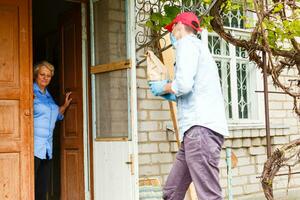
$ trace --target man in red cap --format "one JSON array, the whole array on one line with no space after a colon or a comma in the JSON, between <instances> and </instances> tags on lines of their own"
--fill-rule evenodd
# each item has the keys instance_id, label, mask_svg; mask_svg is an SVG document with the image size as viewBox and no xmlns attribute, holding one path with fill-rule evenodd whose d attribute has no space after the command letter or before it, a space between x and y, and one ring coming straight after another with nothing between
<instances>
[{"instance_id":1,"label":"man in red cap","mask_svg":"<svg viewBox=\"0 0 300 200\"><path fill-rule=\"evenodd\" d=\"M222 194L219 182L219 171L218 167L224 136L228 136L228 131L225 113L224 102L221 89L217 66L207 46L201 40L196 37L197 32L201 31L199 21L196 15L190 12L185 12L178 15L170 24L165 27L171 34L171 41L176 51L175 78L172 82L168 80L149 82L152 93L156 96L161 96L168 100L176 101L178 110L178 119L180 138L182 142L171 171L166 182L163 192L163 198L166 200L183 200L186 192L191 182L193 182L195 186L198 198L202 200L222 200Z\"/></svg>"}]
</instances>

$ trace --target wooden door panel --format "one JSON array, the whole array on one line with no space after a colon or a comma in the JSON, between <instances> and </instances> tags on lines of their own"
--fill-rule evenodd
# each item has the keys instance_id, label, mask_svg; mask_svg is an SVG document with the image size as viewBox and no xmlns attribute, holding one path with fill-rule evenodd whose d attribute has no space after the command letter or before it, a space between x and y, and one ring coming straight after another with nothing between
<instances>
[{"instance_id":1,"label":"wooden door panel","mask_svg":"<svg viewBox=\"0 0 300 200\"><path fill-rule=\"evenodd\" d=\"M19 168L20 162L20 157L19 153L1 153L0 156L0 173L1 185L2 189L0 191L0 195L1 199L20 199L20 184L21 180L20 179L20 172Z\"/></svg>"},{"instance_id":2,"label":"wooden door panel","mask_svg":"<svg viewBox=\"0 0 300 200\"><path fill-rule=\"evenodd\" d=\"M73 200L78 200L82 199L79 194L78 192L81 190L82 184L80 184L80 178L78 175L79 169L80 171L79 165L80 167L81 154L80 156L81 152L78 150L74 150L70 149L64 151L64 158L66 163L65 168L66 180L66 185L67 191L79 191L77 192L68 193L68 199Z\"/></svg>"},{"instance_id":3,"label":"wooden door panel","mask_svg":"<svg viewBox=\"0 0 300 200\"><path fill-rule=\"evenodd\" d=\"M18 46L19 26L18 28L19 21L19 17L18 6L14 5L4 5L0 7L0 44L1 42L0 49L0 86L9 87L19 87L19 62L18 64L19 58L18 50L19 44Z\"/></svg>"},{"instance_id":4,"label":"wooden door panel","mask_svg":"<svg viewBox=\"0 0 300 200\"><path fill-rule=\"evenodd\" d=\"M62 199L79 200L84 199L84 175L83 152L83 122L82 87L82 75L81 35L81 17L79 4L77 8L67 13L63 16L60 31L61 29L62 64L61 62L62 78L61 82L62 84L62 94L66 91L72 91L72 101L67 111L62 125L61 142L61 146L62 152L61 156L62 170L61 174L62 192Z\"/></svg>"},{"instance_id":5,"label":"wooden door panel","mask_svg":"<svg viewBox=\"0 0 300 200\"><path fill-rule=\"evenodd\" d=\"M19 101L15 100L0 100L0 138L3 140L11 140L11 138L20 138L19 125L20 124L19 117Z\"/></svg>"},{"instance_id":6,"label":"wooden door panel","mask_svg":"<svg viewBox=\"0 0 300 200\"><path fill-rule=\"evenodd\" d=\"M33 154L32 111L32 100L33 94L32 90L31 37L31 27L29 11L30 11L30 0L0 0L0 79L0 199L29 200L33 199L34 188L33 185Z\"/></svg>"},{"instance_id":7,"label":"wooden door panel","mask_svg":"<svg viewBox=\"0 0 300 200\"><path fill-rule=\"evenodd\" d=\"M77 104L71 104L68 110L68 115L66 115L65 119L65 123L64 138L78 138L78 123L83 123L77 121L78 118L73 116L78 116Z\"/></svg>"},{"instance_id":8,"label":"wooden door panel","mask_svg":"<svg viewBox=\"0 0 300 200\"><path fill-rule=\"evenodd\" d=\"M75 28L80 28L75 26L77 25L70 22L67 24L65 24L64 29L64 33L62 33L68 37L64 37L64 42L63 44L65 49L66 47L67 51L68 52L64 52L64 63L66 67L70 67L70 69L73 69L65 72L64 77L65 85L70 89L74 89L77 85L78 87L77 78L81 78L76 76L77 70L77 63L76 59L78 55L77 54L77 48L76 50L78 44L75 42L79 42L81 41L76 41L76 31L80 31Z\"/></svg>"}]
</instances>

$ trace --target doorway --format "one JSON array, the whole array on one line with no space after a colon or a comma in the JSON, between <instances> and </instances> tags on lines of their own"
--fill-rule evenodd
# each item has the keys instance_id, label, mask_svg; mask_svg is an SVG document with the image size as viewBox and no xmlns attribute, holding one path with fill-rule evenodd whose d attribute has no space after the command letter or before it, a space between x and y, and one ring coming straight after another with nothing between
<instances>
[{"instance_id":1,"label":"doorway","mask_svg":"<svg viewBox=\"0 0 300 200\"><path fill-rule=\"evenodd\" d=\"M62 122L57 122L53 136L53 156L51 170L51 174L48 197L49 200L70 199L84 199L84 182L83 129L82 74L81 27L81 3L58 0L32 0L32 5L33 59L33 63L46 60L55 66L55 73L48 88L50 93L58 105L62 105L64 101L64 94L69 91L72 91L72 102L66 113Z\"/></svg>"}]
</instances>

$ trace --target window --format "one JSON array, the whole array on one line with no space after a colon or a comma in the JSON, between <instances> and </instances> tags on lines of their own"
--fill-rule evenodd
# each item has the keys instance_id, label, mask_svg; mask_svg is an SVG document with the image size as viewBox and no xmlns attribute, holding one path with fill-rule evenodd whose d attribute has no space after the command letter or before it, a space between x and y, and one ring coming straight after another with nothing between
<instances>
[{"instance_id":1,"label":"window","mask_svg":"<svg viewBox=\"0 0 300 200\"><path fill-rule=\"evenodd\" d=\"M129 71L127 68L120 66L120 69L115 69L107 70L104 72L94 74L94 96L96 133L97 139L121 138L125 139L130 137L129 134L130 103L129 98ZM128 58L127 51L126 19L125 0L117 1L102 0L93 2L94 25L94 51L95 59L94 68L100 69L112 68L111 66L121 65Z\"/></svg>"},{"instance_id":2,"label":"window","mask_svg":"<svg viewBox=\"0 0 300 200\"><path fill-rule=\"evenodd\" d=\"M241 5L240 9L229 12L224 14L224 26L228 27L233 28L243 29L244 27L243 11L243 7Z\"/></svg>"},{"instance_id":3,"label":"window","mask_svg":"<svg viewBox=\"0 0 300 200\"><path fill-rule=\"evenodd\" d=\"M247 51L239 47L236 47L228 43L215 33L208 33L207 31L203 31L201 35L202 40L207 42L210 51L214 58L217 65L224 98L227 118L230 123L238 123L258 121L259 120L258 105L259 100L258 95L255 91L259 83L258 76L256 71L255 64L249 61ZM248 31L243 29L244 23L241 17L242 15L240 10L236 12L227 14L224 23L235 37L243 38L247 39L250 35Z\"/></svg>"},{"instance_id":4,"label":"window","mask_svg":"<svg viewBox=\"0 0 300 200\"><path fill-rule=\"evenodd\" d=\"M213 56L217 65L224 98L227 118L230 124L240 125L241 123L248 124L262 124L262 113L260 108L262 105L262 98L255 91L259 88L261 88L262 82L260 74L257 72L255 64L249 61L247 53L244 49L229 44L215 33L209 33L204 29L199 37L208 45L209 49ZM238 38L244 38L246 39L250 37L250 29L246 30L247 24L252 23L255 19L250 12L246 12L245 5L239 1L233 1L240 4L238 9L227 13L223 13L224 17L224 26L226 30L231 32L231 34ZM182 10L189 11L190 3L186 6ZM201 9L195 11L201 13Z\"/></svg>"}]
</instances>

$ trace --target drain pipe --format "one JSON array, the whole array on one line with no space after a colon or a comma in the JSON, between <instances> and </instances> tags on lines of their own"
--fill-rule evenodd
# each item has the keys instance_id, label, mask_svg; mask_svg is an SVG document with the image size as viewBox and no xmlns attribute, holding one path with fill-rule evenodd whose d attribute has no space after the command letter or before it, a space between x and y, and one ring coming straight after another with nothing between
<instances>
[{"instance_id":1,"label":"drain pipe","mask_svg":"<svg viewBox=\"0 0 300 200\"><path fill-rule=\"evenodd\" d=\"M232 171L231 154L231 148L227 147L226 150L226 155L227 171L227 179L228 195L228 200L233 200L232 185Z\"/></svg>"}]
</instances>

